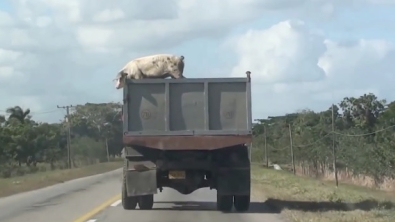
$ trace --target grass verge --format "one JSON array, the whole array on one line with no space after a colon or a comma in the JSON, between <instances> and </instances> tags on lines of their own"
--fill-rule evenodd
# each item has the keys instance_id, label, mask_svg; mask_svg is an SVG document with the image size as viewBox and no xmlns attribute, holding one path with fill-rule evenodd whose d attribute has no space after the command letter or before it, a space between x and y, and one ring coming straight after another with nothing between
<instances>
[{"instance_id":1,"label":"grass verge","mask_svg":"<svg viewBox=\"0 0 395 222\"><path fill-rule=\"evenodd\" d=\"M117 169L123 166L123 162L118 161L113 162L102 163L71 169L60 170L56 170L44 172L39 172L22 176L3 179L0 178L0 197L3 197L11 195L22 192L34 190L70 180L74 179L93 175L103 173Z\"/></svg>"},{"instance_id":2,"label":"grass verge","mask_svg":"<svg viewBox=\"0 0 395 222\"><path fill-rule=\"evenodd\" d=\"M373 222L378 222L395 221L395 193L393 193L345 184L340 184L337 189L334 183L317 180L311 178L295 176L289 172L253 167L252 173L254 197L265 198L265 203L273 207L280 212L291 221L300 222L308 222L312 221L327 222L352 222L356 221Z\"/></svg>"}]
</instances>

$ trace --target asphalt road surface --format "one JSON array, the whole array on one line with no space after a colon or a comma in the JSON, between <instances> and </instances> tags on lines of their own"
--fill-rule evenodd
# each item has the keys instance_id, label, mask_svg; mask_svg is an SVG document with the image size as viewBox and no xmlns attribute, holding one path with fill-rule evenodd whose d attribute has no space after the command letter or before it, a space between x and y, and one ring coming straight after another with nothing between
<instances>
[{"instance_id":1,"label":"asphalt road surface","mask_svg":"<svg viewBox=\"0 0 395 222\"><path fill-rule=\"evenodd\" d=\"M0 222L109 222L194 222L208 222L212 221L225 222L233 221L244 222L260 222L264 221L277 222L282 221L277 214L272 212L264 203L252 202L250 211L246 213L239 213L235 212L227 213L216 211L216 206L215 202L216 190L201 189L189 195L183 195L178 193L170 188L164 189L162 193L155 194L155 200L154 209L150 210L123 210L120 200L121 178L121 173L116 173L99 179L81 180L78 185L68 184L63 184L63 188L56 188L65 191L60 195L49 195L52 191L48 190L43 193L37 192L34 194L25 194L5 199L0 199ZM35 201L46 195L45 200Z\"/></svg>"}]
</instances>

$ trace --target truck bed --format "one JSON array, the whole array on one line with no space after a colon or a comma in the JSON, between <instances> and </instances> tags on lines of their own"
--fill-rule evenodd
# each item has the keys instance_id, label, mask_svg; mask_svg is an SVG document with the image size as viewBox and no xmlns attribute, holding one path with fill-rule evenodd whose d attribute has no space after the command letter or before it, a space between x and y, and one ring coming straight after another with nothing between
<instances>
[{"instance_id":1,"label":"truck bed","mask_svg":"<svg viewBox=\"0 0 395 222\"><path fill-rule=\"evenodd\" d=\"M124 105L123 110L124 130L123 141L126 146L143 146L157 149L174 150L210 150L242 144L250 143L252 138L251 95L250 77L244 78L202 78L180 79L155 79L127 80L124 89Z\"/></svg>"}]
</instances>

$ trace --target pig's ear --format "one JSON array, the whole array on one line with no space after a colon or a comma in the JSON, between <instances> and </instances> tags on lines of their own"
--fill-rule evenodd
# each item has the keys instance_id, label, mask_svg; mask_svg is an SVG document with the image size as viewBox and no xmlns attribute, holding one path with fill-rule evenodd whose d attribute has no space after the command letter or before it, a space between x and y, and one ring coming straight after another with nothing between
<instances>
[{"instance_id":1,"label":"pig's ear","mask_svg":"<svg viewBox=\"0 0 395 222\"><path fill-rule=\"evenodd\" d=\"M120 73L119 71L114 80L114 81L119 79L125 76L125 73L121 71Z\"/></svg>"}]
</instances>

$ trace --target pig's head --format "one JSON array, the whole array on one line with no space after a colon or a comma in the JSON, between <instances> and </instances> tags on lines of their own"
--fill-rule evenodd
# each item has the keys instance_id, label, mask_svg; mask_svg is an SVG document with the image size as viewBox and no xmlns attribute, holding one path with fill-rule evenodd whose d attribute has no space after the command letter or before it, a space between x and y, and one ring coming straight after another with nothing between
<instances>
[{"instance_id":1,"label":"pig's head","mask_svg":"<svg viewBox=\"0 0 395 222\"><path fill-rule=\"evenodd\" d=\"M170 71L169 73L171 78L174 79L178 79L185 78L183 74L184 70L185 63L184 62L184 56L183 56L176 58L174 63L168 63L170 64L168 68Z\"/></svg>"},{"instance_id":2,"label":"pig's head","mask_svg":"<svg viewBox=\"0 0 395 222\"><path fill-rule=\"evenodd\" d=\"M115 87L116 89L120 89L124 87L125 81L127 74L123 72L119 72L114 80L115 82L116 80Z\"/></svg>"}]
</instances>

